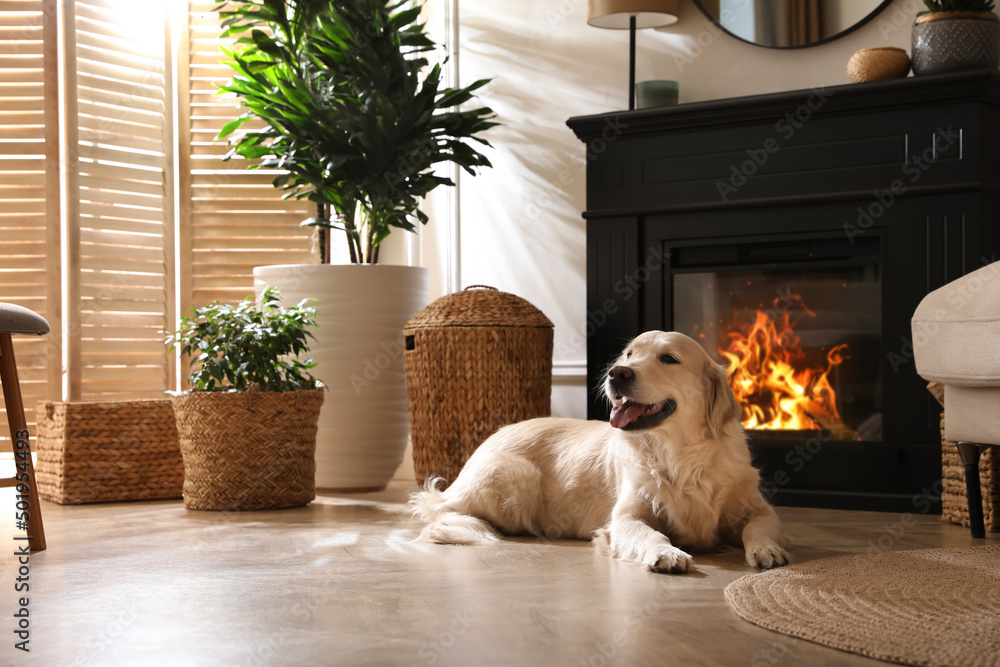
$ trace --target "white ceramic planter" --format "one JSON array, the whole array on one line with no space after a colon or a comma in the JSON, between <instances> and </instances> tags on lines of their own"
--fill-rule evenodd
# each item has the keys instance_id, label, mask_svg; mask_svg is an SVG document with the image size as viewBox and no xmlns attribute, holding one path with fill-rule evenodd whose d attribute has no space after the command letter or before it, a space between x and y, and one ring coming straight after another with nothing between
<instances>
[{"instance_id":1,"label":"white ceramic planter","mask_svg":"<svg viewBox=\"0 0 1000 667\"><path fill-rule=\"evenodd\" d=\"M310 341L310 355L319 365L311 372L329 388L319 419L316 453L316 487L319 492L358 492L384 489L403 459L409 427L405 381L402 329L407 321L428 304L429 269L418 267L382 265L268 265L254 269L255 290L259 295L267 285L279 288L284 305L293 306L306 297L316 299L309 304L317 309L316 341Z\"/></svg>"}]
</instances>

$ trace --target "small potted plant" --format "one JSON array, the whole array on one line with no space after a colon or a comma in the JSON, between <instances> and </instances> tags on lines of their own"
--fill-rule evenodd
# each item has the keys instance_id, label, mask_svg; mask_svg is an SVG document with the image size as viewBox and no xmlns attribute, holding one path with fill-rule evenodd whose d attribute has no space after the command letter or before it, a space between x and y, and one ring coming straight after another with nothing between
<instances>
[{"instance_id":1,"label":"small potted plant","mask_svg":"<svg viewBox=\"0 0 1000 667\"><path fill-rule=\"evenodd\" d=\"M318 415L324 399L323 387L308 372L316 364L300 357L308 352L309 327L314 326L315 311L301 303L289 309L281 307L277 289L264 289L259 308L251 296L235 306L216 302L192 311L194 318L182 317L179 331L166 335L165 343L188 357L192 370L188 378L191 390L172 397L185 473L183 492L186 508L209 510L256 510L306 506L315 496L315 446Z\"/></svg>"},{"instance_id":2,"label":"small potted plant","mask_svg":"<svg viewBox=\"0 0 1000 667\"><path fill-rule=\"evenodd\" d=\"M480 134L495 125L491 108L471 104L486 78L456 89L448 87L439 65L432 65L426 57L437 48L420 19L421 6L401 0L231 0L217 7L226 37L236 38L232 46L223 48L223 63L232 68L232 78L220 91L235 97L242 113L220 129L220 137L230 137L229 157L242 156L250 168L277 169L273 185L287 196L313 201L317 214L303 223L320 228L322 264L263 266L254 268L255 285L277 285L291 303L305 297L316 298L319 328L314 357L330 393L320 421L317 449L317 487L326 491L374 491L385 487L403 458L409 429L401 332L405 323L428 303L429 271L424 267L381 264L379 246L395 229L414 231L429 218L421 209L423 199L438 186L455 184L440 167L452 163L472 176L491 163L479 149L490 145ZM327 233L337 233L347 243L342 262L331 261Z\"/></svg>"},{"instance_id":3,"label":"small potted plant","mask_svg":"<svg viewBox=\"0 0 1000 667\"><path fill-rule=\"evenodd\" d=\"M923 0L927 10L917 15L912 31L912 45L911 52L912 68L915 75L935 74L967 69L983 68L996 70L1000 61L1000 18L993 12L994 0Z\"/></svg>"}]
</instances>

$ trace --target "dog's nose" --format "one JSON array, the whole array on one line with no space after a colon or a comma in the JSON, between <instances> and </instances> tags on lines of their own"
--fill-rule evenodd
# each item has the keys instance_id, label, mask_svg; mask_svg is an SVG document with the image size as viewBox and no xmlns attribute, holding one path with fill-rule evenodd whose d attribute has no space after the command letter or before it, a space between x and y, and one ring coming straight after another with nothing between
<instances>
[{"instance_id":1,"label":"dog's nose","mask_svg":"<svg viewBox=\"0 0 1000 667\"><path fill-rule=\"evenodd\" d=\"M632 370L626 366L618 365L611 368L608 373L609 379L614 380L618 379L625 380L632 378L634 374Z\"/></svg>"}]
</instances>

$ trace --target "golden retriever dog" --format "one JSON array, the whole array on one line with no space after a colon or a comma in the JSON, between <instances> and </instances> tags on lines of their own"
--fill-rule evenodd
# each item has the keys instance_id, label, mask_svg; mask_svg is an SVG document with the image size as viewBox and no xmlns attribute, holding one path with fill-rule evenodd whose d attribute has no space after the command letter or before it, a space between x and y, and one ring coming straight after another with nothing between
<instances>
[{"instance_id":1,"label":"golden retriever dog","mask_svg":"<svg viewBox=\"0 0 1000 667\"><path fill-rule=\"evenodd\" d=\"M687 551L711 550L726 542L743 547L748 564L768 569L789 562L779 518L759 491L759 473L752 465L737 401L726 381L725 373L693 339L675 332L650 331L632 340L608 371L603 389L612 406L610 423L559 418L540 418L502 427L475 451L453 484L442 492L436 479L428 480L423 491L413 495L410 503L415 515L426 522L419 539L444 544L482 544L496 541L501 534L591 539L611 557L644 565L655 572L684 573L693 561Z\"/></svg>"}]
</instances>

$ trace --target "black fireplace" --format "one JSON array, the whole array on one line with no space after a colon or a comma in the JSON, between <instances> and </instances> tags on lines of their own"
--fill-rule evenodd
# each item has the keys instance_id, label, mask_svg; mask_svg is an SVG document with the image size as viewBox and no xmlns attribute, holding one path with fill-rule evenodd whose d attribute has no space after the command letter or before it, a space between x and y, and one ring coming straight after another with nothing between
<instances>
[{"instance_id":1,"label":"black fireplace","mask_svg":"<svg viewBox=\"0 0 1000 667\"><path fill-rule=\"evenodd\" d=\"M588 341L589 382L597 387L606 365L628 339L648 329L678 330L698 340L715 359L728 365L766 493L779 504L913 512L933 511L941 487L939 409L913 368L910 316L925 293L994 259L1000 245L1000 74L980 71L726 100L570 119L569 125L587 145L588 316L597 326ZM606 420L608 408L594 391L588 416Z\"/></svg>"}]
</instances>

